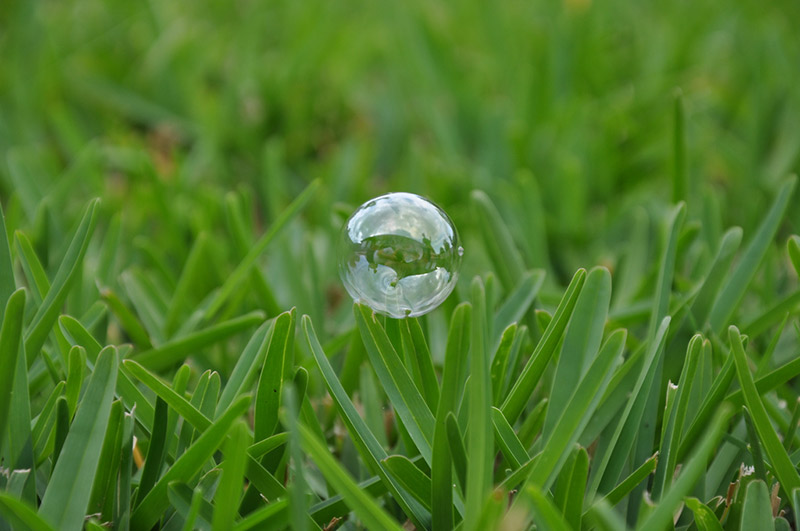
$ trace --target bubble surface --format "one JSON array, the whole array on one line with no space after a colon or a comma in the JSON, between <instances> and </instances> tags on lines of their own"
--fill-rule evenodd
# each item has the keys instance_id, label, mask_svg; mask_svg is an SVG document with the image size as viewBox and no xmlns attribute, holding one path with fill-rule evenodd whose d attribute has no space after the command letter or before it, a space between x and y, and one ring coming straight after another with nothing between
<instances>
[{"instance_id":1,"label":"bubble surface","mask_svg":"<svg viewBox=\"0 0 800 531\"><path fill-rule=\"evenodd\" d=\"M343 227L338 248L338 264L341 280L352 298L371 307L374 311L395 318L414 317L430 312L441 304L455 288L464 250L460 245L457 231L454 224L443 210L429 200L411 193L390 193L365 202L352 214Z\"/></svg>"}]
</instances>

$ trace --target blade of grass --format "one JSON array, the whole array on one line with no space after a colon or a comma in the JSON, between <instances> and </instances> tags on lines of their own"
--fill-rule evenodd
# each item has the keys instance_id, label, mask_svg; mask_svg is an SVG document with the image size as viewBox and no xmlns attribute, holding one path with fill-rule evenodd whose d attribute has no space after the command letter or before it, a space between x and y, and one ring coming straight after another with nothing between
<instances>
[{"instance_id":1,"label":"blade of grass","mask_svg":"<svg viewBox=\"0 0 800 531\"><path fill-rule=\"evenodd\" d=\"M240 419L234 425L224 447L225 460L222 467L222 475L214 499L214 511L211 529L223 531L231 528L237 515L237 508L243 492L243 480L246 464L247 449L250 443L250 436L247 425Z\"/></svg>"},{"instance_id":2,"label":"blade of grass","mask_svg":"<svg viewBox=\"0 0 800 531\"><path fill-rule=\"evenodd\" d=\"M270 320L259 327L248 342L238 360L223 390L215 411L223 412L232 403L234 399L251 387L259 368L262 364L267 352L267 339L274 325L274 321ZM256 410L258 407L258 402L256 402Z\"/></svg>"},{"instance_id":3,"label":"blade of grass","mask_svg":"<svg viewBox=\"0 0 800 531\"><path fill-rule=\"evenodd\" d=\"M734 325L728 329L736 371L743 393L745 402L751 415L757 432L776 474L781 486L786 493L790 493L796 488L800 488L800 476L790 459L771 423L760 397L749 368L740 333Z\"/></svg>"},{"instance_id":4,"label":"blade of grass","mask_svg":"<svg viewBox=\"0 0 800 531\"><path fill-rule=\"evenodd\" d=\"M682 91L679 89L675 91L674 100L673 125L673 172L672 176L673 188L672 201L674 203L687 200L689 184L685 157L686 145L686 139L684 123L684 108Z\"/></svg>"},{"instance_id":5,"label":"blade of grass","mask_svg":"<svg viewBox=\"0 0 800 531\"><path fill-rule=\"evenodd\" d=\"M517 498L527 505L533 514L533 519L541 529L546 529L552 531L570 531L571 527L561 514L551 499L537 487L533 485L529 485L525 489L521 491Z\"/></svg>"},{"instance_id":6,"label":"blade of grass","mask_svg":"<svg viewBox=\"0 0 800 531\"><path fill-rule=\"evenodd\" d=\"M647 460L622 481L610 492L603 498L612 507L619 503L632 491L634 487L640 484L651 474L656 470L660 454L656 453Z\"/></svg>"},{"instance_id":7,"label":"blade of grass","mask_svg":"<svg viewBox=\"0 0 800 531\"><path fill-rule=\"evenodd\" d=\"M692 510L694 517L694 522L699 531L723 531L723 528L714 512L706 505L702 503L699 499L691 497L687 497L684 501L687 507Z\"/></svg>"},{"instance_id":8,"label":"blade of grass","mask_svg":"<svg viewBox=\"0 0 800 531\"><path fill-rule=\"evenodd\" d=\"M255 311L244 315L209 327L200 331L192 333L186 336L174 339L156 348L135 354L133 358L142 365L153 370L162 370L170 367L178 363L198 350L228 338L242 331L261 324L265 321L266 317L262 311Z\"/></svg>"},{"instance_id":9,"label":"blade of grass","mask_svg":"<svg viewBox=\"0 0 800 531\"><path fill-rule=\"evenodd\" d=\"M748 449L752 456L753 465L756 477L764 481L767 480L766 468L756 430L750 414L744 405L742 409L743 416L747 430L748 438L750 442Z\"/></svg>"},{"instance_id":10,"label":"blade of grass","mask_svg":"<svg viewBox=\"0 0 800 531\"><path fill-rule=\"evenodd\" d=\"M19 289L11 294L7 301L3 314L2 327L0 331L0 389L6 390L0 394L0 450L1 452L7 429L12 429L9 420L9 413L12 402L12 393L8 391L14 389L14 378L17 371L17 365L20 351L26 294L25 289Z\"/></svg>"},{"instance_id":11,"label":"blade of grass","mask_svg":"<svg viewBox=\"0 0 800 531\"><path fill-rule=\"evenodd\" d=\"M530 456L512 428L507 421L499 409L493 407L491 413L497 442L503 454L515 470L529 460Z\"/></svg>"},{"instance_id":12,"label":"blade of grass","mask_svg":"<svg viewBox=\"0 0 800 531\"><path fill-rule=\"evenodd\" d=\"M112 521L113 502L116 496L117 478L119 470L122 450L122 444L124 413L124 408L121 402L117 400L112 403L107 430L105 434L100 454L98 470L93 483L88 510L92 514L100 514L103 521Z\"/></svg>"},{"instance_id":13,"label":"blade of grass","mask_svg":"<svg viewBox=\"0 0 800 531\"><path fill-rule=\"evenodd\" d=\"M466 353L469 348L470 326L473 307L468 303L462 303L454 310L449 329L443 369L441 394L437 407L433 440L431 471L431 489L432 527L448 531L453 528L453 508L452 467L450 445L448 440L446 418L456 410L464 373L463 367Z\"/></svg>"},{"instance_id":14,"label":"blade of grass","mask_svg":"<svg viewBox=\"0 0 800 531\"><path fill-rule=\"evenodd\" d=\"M25 337L25 345L28 367L30 367L44 344L48 335L56 321L74 280L77 278L95 226L96 210L99 200L95 199L90 202L70 244L53 281L52 286L33 318L27 330Z\"/></svg>"},{"instance_id":15,"label":"blade of grass","mask_svg":"<svg viewBox=\"0 0 800 531\"><path fill-rule=\"evenodd\" d=\"M409 374L391 343L384 329L377 320L371 309L363 305L356 303L353 310L371 363L391 403L426 462L430 464L431 458L431 450L430 439L434 431L434 419L430 410L414 384Z\"/></svg>"},{"instance_id":16,"label":"blade of grass","mask_svg":"<svg viewBox=\"0 0 800 531\"><path fill-rule=\"evenodd\" d=\"M661 493L669 486L677 464L677 452L691 393L690 387L693 381L703 346L703 336L697 333L689 342L683 369L681 373L675 400L676 404L672 409L667 420L659 452L661 460L657 469L651 492L654 500L660 499Z\"/></svg>"},{"instance_id":17,"label":"blade of grass","mask_svg":"<svg viewBox=\"0 0 800 531\"><path fill-rule=\"evenodd\" d=\"M413 464L411 460L404 456L394 455L386 458L382 461L389 471L403 488L408 492L429 511L431 511L431 506L432 486L431 479L423 472Z\"/></svg>"},{"instance_id":18,"label":"blade of grass","mask_svg":"<svg viewBox=\"0 0 800 531\"><path fill-rule=\"evenodd\" d=\"M466 491L468 463L467 452L458 422L454 414L451 412L446 415L446 429L449 447L454 469L462 491Z\"/></svg>"},{"instance_id":19,"label":"blade of grass","mask_svg":"<svg viewBox=\"0 0 800 531\"><path fill-rule=\"evenodd\" d=\"M115 347L107 347L100 354L62 450L70 459L60 459L53 472L38 513L57 528L67 530L81 528L90 497L92 485L97 468L107 426L116 382L118 355Z\"/></svg>"},{"instance_id":20,"label":"blade of grass","mask_svg":"<svg viewBox=\"0 0 800 531\"><path fill-rule=\"evenodd\" d=\"M479 276L472 281L471 290L471 297L474 310L473 316L469 364L469 379L467 386L469 405L469 435L467 445L467 457L469 464L467 471L466 512L464 521L467 529L472 529L479 520L480 511L486 498L492 487L492 471L494 452L494 443L491 416L490 364L487 345L486 301L484 287Z\"/></svg>"},{"instance_id":21,"label":"blade of grass","mask_svg":"<svg viewBox=\"0 0 800 531\"><path fill-rule=\"evenodd\" d=\"M254 439L258 441L272 435L278 420L278 414L283 394L284 382L287 378L288 368L292 366L294 353L295 321L296 310L292 309L277 316L270 336L257 389L254 419Z\"/></svg>"},{"instance_id":22,"label":"blade of grass","mask_svg":"<svg viewBox=\"0 0 800 531\"><path fill-rule=\"evenodd\" d=\"M711 456L723 434L733 413L733 409L724 403L719 409L710 423L703 438L696 451L682 468L680 474L670 489L666 492L661 501L650 513L640 525L640 529L662 529L671 524L674 514L684 497L696 483L705 470Z\"/></svg>"},{"instance_id":23,"label":"blade of grass","mask_svg":"<svg viewBox=\"0 0 800 531\"><path fill-rule=\"evenodd\" d=\"M512 323L501 333L499 344L492 359L491 366L491 374L490 378L493 397L493 404L499 404L502 399L503 385L505 380L509 358L514 341L518 328L517 323Z\"/></svg>"},{"instance_id":24,"label":"blade of grass","mask_svg":"<svg viewBox=\"0 0 800 531\"><path fill-rule=\"evenodd\" d=\"M552 431L558 417L563 411L583 375L596 356L603 338L603 330L607 317L611 291L611 275L607 269L599 267L590 270L576 303L572 317L566 330L560 356L556 365L555 374L549 399L550 403L543 428L542 437L546 440Z\"/></svg>"},{"instance_id":25,"label":"blade of grass","mask_svg":"<svg viewBox=\"0 0 800 531\"><path fill-rule=\"evenodd\" d=\"M288 521L288 503L286 499L282 499L271 503L251 513L246 517L235 524L231 531L246 531L253 528L260 529L284 529Z\"/></svg>"},{"instance_id":26,"label":"blade of grass","mask_svg":"<svg viewBox=\"0 0 800 531\"><path fill-rule=\"evenodd\" d=\"M663 350L664 344L670 321L669 317L665 317L660 326L653 341L650 342L645 353L644 362L635 385L613 432L607 446L604 447L599 457L595 456L596 467L592 466L592 476L589 489L589 498L593 498L601 484L605 485L603 490L610 491L616 483L633 444L633 430L628 430L625 435L624 444L620 445L619 442L628 419L632 418L630 426L638 426L643 412L643 406L634 412L634 405L638 402L635 398L641 393L647 394L652 384L652 365ZM612 462L612 457L616 454L616 461ZM609 463L613 464L613 468L609 468Z\"/></svg>"},{"instance_id":27,"label":"blade of grass","mask_svg":"<svg viewBox=\"0 0 800 531\"><path fill-rule=\"evenodd\" d=\"M603 393L611 380L612 370L623 351L627 334L625 330L617 330L609 336L596 358L578 385L572 397L566 405L548 438L544 440L542 452L536 461L530 474L533 484L545 489L549 488L596 408Z\"/></svg>"},{"instance_id":28,"label":"blade of grass","mask_svg":"<svg viewBox=\"0 0 800 531\"><path fill-rule=\"evenodd\" d=\"M510 424L515 423L531 396L561 339L585 281L586 273L585 269L579 269L573 277L553 317L531 356L500 409Z\"/></svg>"},{"instance_id":29,"label":"blade of grass","mask_svg":"<svg viewBox=\"0 0 800 531\"><path fill-rule=\"evenodd\" d=\"M42 531L54 531L55 529L28 505L22 501L4 493L0 493L0 513L14 528L19 530Z\"/></svg>"},{"instance_id":30,"label":"blade of grass","mask_svg":"<svg viewBox=\"0 0 800 531\"><path fill-rule=\"evenodd\" d=\"M408 350L411 358L414 369L412 372L417 378L427 404L432 411L436 410L439 399L440 391L433 364L433 360L418 319L410 317L399 322L403 347Z\"/></svg>"},{"instance_id":31,"label":"blade of grass","mask_svg":"<svg viewBox=\"0 0 800 531\"><path fill-rule=\"evenodd\" d=\"M554 499L564 518L572 529L581 529L581 523L583 511L584 494L588 477L589 459L587 451L583 447L577 446L573 452L567 464L560 475L554 495Z\"/></svg>"},{"instance_id":32,"label":"blade of grass","mask_svg":"<svg viewBox=\"0 0 800 531\"><path fill-rule=\"evenodd\" d=\"M15 244L21 265L32 291L33 300L38 304L45 298L51 287L48 276L37 255L32 244L27 236L22 231L16 231L14 236Z\"/></svg>"},{"instance_id":33,"label":"blade of grass","mask_svg":"<svg viewBox=\"0 0 800 531\"><path fill-rule=\"evenodd\" d=\"M772 512L772 505L769 492L766 483L760 479L749 483L747 486L741 518L740 529L745 530L766 529L770 529L774 528Z\"/></svg>"},{"instance_id":34,"label":"blade of grass","mask_svg":"<svg viewBox=\"0 0 800 531\"><path fill-rule=\"evenodd\" d=\"M166 457L168 409L167 403L161 398L156 398L154 421L149 434L151 434L147 452L139 483L137 499L143 500L157 481L161 473Z\"/></svg>"},{"instance_id":35,"label":"blade of grass","mask_svg":"<svg viewBox=\"0 0 800 531\"><path fill-rule=\"evenodd\" d=\"M357 484L333 457L326 448L306 426L300 423L298 427L303 448L314 461L329 483L341 494L348 505L357 515L367 529L372 529L392 530L401 531L402 529L370 496L361 490Z\"/></svg>"}]
</instances>

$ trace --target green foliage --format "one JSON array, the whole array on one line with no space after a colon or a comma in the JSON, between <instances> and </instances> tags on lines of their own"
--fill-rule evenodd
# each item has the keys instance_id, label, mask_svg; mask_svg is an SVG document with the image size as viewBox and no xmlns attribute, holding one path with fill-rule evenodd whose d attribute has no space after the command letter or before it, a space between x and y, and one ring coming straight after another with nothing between
<instances>
[{"instance_id":1,"label":"green foliage","mask_svg":"<svg viewBox=\"0 0 800 531\"><path fill-rule=\"evenodd\" d=\"M507 2L494 4L421 2L109 3L72 0L65 2L11 2L0 11L0 408L0 530L476 529L791 529L800 522L800 212L795 174L800 168L799 41L790 20L800 20L798 3L781 0L767 9L755 0L731 3ZM336 248L341 222L360 202L395 189L428 195L452 216L465 249L463 269L451 298L429 315L397 321L350 302L337 277Z\"/></svg>"}]
</instances>

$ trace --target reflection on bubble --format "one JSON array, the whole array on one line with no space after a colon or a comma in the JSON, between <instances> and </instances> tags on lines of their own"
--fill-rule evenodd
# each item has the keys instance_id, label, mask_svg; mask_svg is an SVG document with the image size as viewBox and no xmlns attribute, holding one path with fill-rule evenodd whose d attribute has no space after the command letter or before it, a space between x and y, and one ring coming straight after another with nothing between
<instances>
[{"instance_id":1,"label":"reflection on bubble","mask_svg":"<svg viewBox=\"0 0 800 531\"><path fill-rule=\"evenodd\" d=\"M353 299L368 305L376 312L396 318L417 316L430 312L445 300L455 287L463 253L455 226L443 210L423 197L408 193L391 193L369 201L357 209L344 225L338 251L339 272L346 289Z\"/></svg>"}]
</instances>

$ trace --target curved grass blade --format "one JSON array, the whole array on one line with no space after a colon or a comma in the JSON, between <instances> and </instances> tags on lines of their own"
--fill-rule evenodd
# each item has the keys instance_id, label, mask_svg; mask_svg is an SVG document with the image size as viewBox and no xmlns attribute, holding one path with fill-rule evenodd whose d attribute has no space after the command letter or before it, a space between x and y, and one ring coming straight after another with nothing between
<instances>
[{"instance_id":1,"label":"curved grass blade","mask_svg":"<svg viewBox=\"0 0 800 531\"><path fill-rule=\"evenodd\" d=\"M713 511L706 505L702 503L698 498L685 498L684 502L688 508L692 510L694 517L694 522L699 531L723 531L723 528L719 520Z\"/></svg>"},{"instance_id":2,"label":"curved grass blade","mask_svg":"<svg viewBox=\"0 0 800 531\"><path fill-rule=\"evenodd\" d=\"M391 403L426 462L430 464L431 458L431 440L434 430L434 417L412 380L408 372L391 343L384 329L378 322L371 309L361 304L355 303L354 308L356 320L372 365Z\"/></svg>"},{"instance_id":3,"label":"curved grass blade","mask_svg":"<svg viewBox=\"0 0 800 531\"><path fill-rule=\"evenodd\" d=\"M740 333L734 325L728 329L736 371L743 393L745 402L749 410L759 438L763 445L783 490L787 493L791 493L795 488L800 488L800 476L790 459L771 423L760 397L749 368Z\"/></svg>"},{"instance_id":4,"label":"curved grass blade","mask_svg":"<svg viewBox=\"0 0 800 531\"><path fill-rule=\"evenodd\" d=\"M404 456L394 455L386 458L382 461L389 471L404 489L408 492L429 511L431 511L431 500L432 488L431 479L427 475L414 465L412 461Z\"/></svg>"},{"instance_id":5,"label":"curved grass blade","mask_svg":"<svg viewBox=\"0 0 800 531\"><path fill-rule=\"evenodd\" d=\"M81 528L90 497L92 485L99 462L100 454L108 422L116 381L118 367L117 350L113 347L107 347L100 354L63 448L63 453L70 458L59 460L53 472L38 513L57 528L67 531Z\"/></svg>"},{"instance_id":6,"label":"curved grass blade","mask_svg":"<svg viewBox=\"0 0 800 531\"><path fill-rule=\"evenodd\" d=\"M357 515L367 529L372 529L402 531L401 527L367 494L361 490L356 482L349 475L316 437L310 429L300 422L298 429L303 447L334 489L341 494L348 505Z\"/></svg>"},{"instance_id":7,"label":"curved grass blade","mask_svg":"<svg viewBox=\"0 0 800 531\"><path fill-rule=\"evenodd\" d=\"M276 434L251 445L247 451L250 455L257 459L286 443L288 439L288 432L281 432L283 433Z\"/></svg>"},{"instance_id":8,"label":"curved grass blade","mask_svg":"<svg viewBox=\"0 0 800 531\"><path fill-rule=\"evenodd\" d=\"M39 353L56 321L73 282L81 270L81 265L87 250L89 242L95 226L96 210L99 200L94 198L89 204L54 278L51 288L33 318L25 336L25 346L29 368Z\"/></svg>"},{"instance_id":9,"label":"curved grass blade","mask_svg":"<svg viewBox=\"0 0 800 531\"><path fill-rule=\"evenodd\" d=\"M418 319L410 317L399 322L403 347L407 352L407 358L411 360L413 369L412 373L417 381L426 401L431 411L435 411L439 400L440 390L433 363L433 359Z\"/></svg>"},{"instance_id":10,"label":"curved grass blade","mask_svg":"<svg viewBox=\"0 0 800 531\"><path fill-rule=\"evenodd\" d=\"M541 529L545 529L549 531L569 531L572 529L553 502L550 498L534 485L530 485L521 491L517 499L520 500L528 506L533 514L533 519Z\"/></svg>"},{"instance_id":11,"label":"curved grass blade","mask_svg":"<svg viewBox=\"0 0 800 531\"><path fill-rule=\"evenodd\" d=\"M656 471L652 489L652 495L654 500L660 499L661 493L668 487L677 464L677 453L691 393L690 387L693 381L703 346L703 338L700 334L696 334L689 343L683 369L680 378L675 399L675 406L671 409L669 417L666 421L666 425L659 452L661 459Z\"/></svg>"},{"instance_id":12,"label":"curved grass blade","mask_svg":"<svg viewBox=\"0 0 800 531\"><path fill-rule=\"evenodd\" d=\"M112 403L108 426L100 453L98 470L93 483L88 510L90 514L100 513L103 521L112 521L113 504L115 497L122 450L122 444L124 413L124 408L121 402L117 400Z\"/></svg>"},{"instance_id":13,"label":"curved grass blade","mask_svg":"<svg viewBox=\"0 0 800 531\"><path fill-rule=\"evenodd\" d=\"M671 524L674 513L684 497L690 490L705 471L710 458L720 440L733 413L733 409L728 404L723 404L719 409L710 423L703 439L694 454L681 469L681 473L671 487L665 494L660 502L640 525L639 529L662 529Z\"/></svg>"},{"instance_id":14,"label":"curved grass blade","mask_svg":"<svg viewBox=\"0 0 800 531\"><path fill-rule=\"evenodd\" d=\"M166 457L168 410L168 404L160 397L156 397L154 421L150 431L150 438L148 449L140 479L137 499L141 501L155 484L159 477Z\"/></svg>"},{"instance_id":15,"label":"curved grass blade","mask_svg":"<svg viewBox=\"0 0 800 531\"><path fill-rule=\"evenodd\" d=\"M288 502L285 498L271 503L251 513L246 517L238 522L233 526L232 531L246 531L250 529L280 529L284 528L288 522Z\"/></svg>"},{"instance_id":16,"label":"curved grass blade","mask_svg":"<svg viewBox=\"0 0 800 531\"><path fill-rule=\"evenodd\" d=\"M5 493L0 492L0 515L17 530L24 531L54 531L55 529L29 506L23 502Z\"/></svg>"},{"instance_id":17,"label":"curved grass blade","mask_svg":"<svg viewBox=\"0 0 800 531\"><path fill-rule=\"evenodd\" d=\"M601 479L608 485L606 488L609 492L618 479L624 464L633 445L634 429L623 430L631 418L629 426L638 427L643 414L644 402L636 399L640 394L648 395L653 382L653 365L663 351L665 341L670 321L670 317L665 317L662 322L653 340L649 344L645 354L644 362L633 390L619 419L616 427L608 443L604 448L599 459L596 455L593 464L597 463L597 467L592 467L592 478L589 489L591 499L601 485ZM639 405L634 412L634 405ZM622 437L623 444L618 444Z\"/></svg>"},{"instance_id":18,"label":"curved grass blade","mask_svg":"<svg viewBox=\"0 0 800 531\"><path fill-rule=\"evenodd\" d=\"M656 470L659 457L657 452L647 460L622 481L610 492L603 498L612 507L621 502L635 487L641 483L651 474Z\"/></svg>"},{"instance_id":19,"label":"curved grass blade","mask_svg":"<svg viewBox=\"0 0 800 531\"><path fill-rule=\"evenodd\" d=\"M572 529L581 529L581 523L583 510L584 494L588 477L589 461L588 453L585 448L578 446L573 452L559 477L554 494L554 499L564 518Z\"/></svg>"},{"instance_id":20,"label":"curved grass blade","mask_svg":"<svg viewBox=\"0 0 800 531\"><path fill-rule=\"evenodd\" d=\"M214 498L215 506L212 523L212 530L223 531L230 529L237 515L237 510L243 491L243 477L245 472L247 452L250 436L247 425L240 419L234 425L224 447L225 460L222 464L222 475Z\"/></svg>"},{"instance_id":21,"label":"curved grass blade","mask_svg":"<svg viewBox=\"0 0 800 531\"><path fill-rule=\"evenodd\" d=\"M466 529L472 529L478 521L483 503L492 487L492 471L494 452L494 435L491 422L491 409L492 403L490 381L490 364L487 345L488 340L487 333L485 291L480 277L475 277L471 287L472 303L474 309L470 355L469 380L467 384L469 411L469 436L467 444L467 457L469 464L467 471L466 507L465 522Z\"/></svg>"},{"instance_id":22,"label":"curved grass blade","mask_svg":"<svg viewBox=\"0 0 800 531\"><path fill-rule=\"evenodd\" d=\"M454 310L449 329L443 369L441 394L437 407L432 452L431 475L431 489L432 527L448 531L453 528L453 508L452 467L450 444L448 440L446 419L448 414L452 414L456 409L464 372L463 366L469 346L470 328L472 309L470 303L462 303Z\"/></svg>"},{"instance_id":23,"label":"curved grass blade","mask_svg":"<svg viewBox=\"0 0 800 531\"><path fill-rule=\"evenodd\" d=\"M169 504L167 493L169 483L176 481L188 481L196 475L225 439L233 423L248 409L251 398L247 394L238 399L212 424L199 437L175 462L165 473L133 512L131 519L131 527L138 530L149 529L155 525Z\"/></svg>"},{"instance_id":24,"label":"curved grass blade","mask_svg":"<svg viewBox=\"0 0 800 531\"><path fill-rule=\"evenodd\" d=\"M549 399L550 405L545 420L542 436L545 440L550 435L558 417L563 411L580 380L596 356L601 344L611 296L611 276L609 271L601 266L590 270L578 298L571 318L566 330L560 356L556 365L555 374Z\"/></svg>"},{"instance_id":25,"label":"curved grass blade","mask_svg":"<svg viewBox=\"0 0 800 531\"><path fill-rule=\"evenodd\" d=\"M519 417L532 394L560 341L572 314L579 294L585 282L586 274L585 269L579 269L575 274L545 332L500 409L510 424L514 424Z\"/></svg>"},{"instance_id":26,"label":"curved grass blade","mask_svg":"<svg viewBox=\"0 0 800 531\"><path fill-rule=\"evenodd\" d=\"M18 230L14 235L15 245L23 271L32 290L33 299L38 305L45 298L51 287L49 279L46 272L39 259L29 238L22 232Z\"/></svg>"},{"instance_id":27,"label":"curved grass blade","mask_svg":"<svg viewBox=\"0 0 800 531\"><path fill-rule=\"evenodd\" d=\"M456 417L451 411L446 417L446 429L450 453L459 483L462 490L466 492L468 463L467 452L461 432Z\"/></svg>"},{"instance_id":28,"label":"curved grass blade","mask_svg":"<svg viewBox=\"0 0 800 531\"><path fill-rule=\"evenodd\" d=\"M238 360L220 396L219 401L216 406L216 410L221 412L226 410L235 398L250 388L262 363L267 351L267 338L274 325L274 321L270 320L259 327L248 342ZM256 402L256 410L258 407L258 402Z\"/></svg>"},{"instance_id":29,"label":"curved grass blade","mask_svg":"<svg viewBox=\"0 0 800 531\"><path fill-rule=\"evenodd\" d=\"M214 325L207 328L170 341L156 348L135 354L133 358L142 365L153 370L161 370L166 369L182 361L187 357L210 344L218 342L228 338L235 334L265 322L266 316L262 311L255 311L239 317Z\"/></svg>"},{"instance_id":30,"label":"curved grass blade","mask_svg":"<svg viewBox=\"0 0 800 531\"><path fill-rule=\"evenodd\" d=\"M429 518L421 504L404 491L394 479L389 476L381 461L388 456L384 448L382 447L359 414L336 375L320 345L309 317L303 315L302 326L309 349L314 357L327 388L341 415L342 420L356 448L370 471L380 477L395 499L409 518L420 527L427 527L422 524L427 522Z\"/></svg>"},{"instance_id":31,"label":"curved grass blade","mask_svg":"<svg viewBox=\"0 0 800 531\"><path fill-rule=\"evenodd\" d=\"M598 355L578 385L573 395L562 412L549 437L544 440L543 448L530 473L532 483L544 489L548 489L557 475L598 404L611 379L612 371L624 349L627 334L625 330L617 330L611 334L602 347Z\"/></svg>"},{"instance_id":32,"label":"curved grass blade","mask_svg":"<svg viewBox=\"0 0 800 531\"><path fill-rule=\"evenodd\" d=\"M292 309L277 316L266 346L266 352L256 393L256 400L254 418L254 439L258 441L270 436L273 432L278 421L278 413L283 395L284 382L288 376L288 370L293 365L296 309Z\"/></svg>"},{"instance_id":33,"label":"curved grass blade","mask_svg":"<svg viewBox=\"0 0 800 531\"><path fill-rule=\"evenodd\" d=\"M530 459L530 457L525 448L499 409L492 407L491 414L497 442L503 454L512 466L516 470Z\"/></svg>"},{"instance_id":34,"label":"curved grass blade","mask_svg":"<svg viewBox=\"0 0 800 531\"><path fill-rule=\"evenodd\" d=\"M12 293L5 306L0 333L0 389L5 390L0 393L0 451L3 445L7 428L12 429L9 420L9 413L13 395L9 391L14 389L14 381L20 350L26 293L24 289L20 289Z\"/></svg>"}]
</instances>

